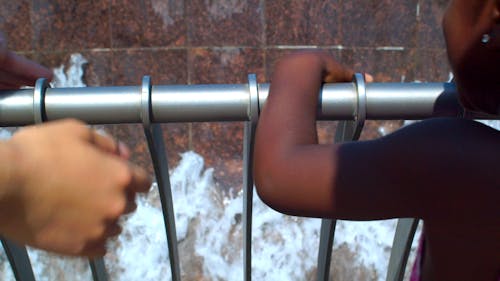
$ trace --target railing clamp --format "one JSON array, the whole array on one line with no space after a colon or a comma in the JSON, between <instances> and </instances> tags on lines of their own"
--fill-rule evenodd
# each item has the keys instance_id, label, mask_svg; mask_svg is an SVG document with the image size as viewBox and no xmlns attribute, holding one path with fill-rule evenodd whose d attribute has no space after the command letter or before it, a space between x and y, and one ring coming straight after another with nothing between
<instances>
[{"instance_id":1,"label":"railing clamp","mask_svg":"<svg viewBox=\"0 0 500 281\"><path fill-rule=\"evenodd\" d=\"M45 102L45 97L46 89L50 87L49 82L47 79L43 78L38 78L35 84L33 96L33 107L34 123L36 124L40 124L46 121Z\"/></svg>"},{"instance_id":2,"label":"railing clamp","mask_svg":"<svg viewBox=\"0 0 500 281\"><path fill-rule=\"evenodd\" d=\"M355 129L353 133L353 139L357 139L360 135L366 119L367 113L366 115L367 108L366 85L364 75L361 73L356 73L353 77L353 81L356 87L357 99L356 105L354 113L354 120L355 124L353 124Z\"/></svg>"},{"instance_id":3,"label":"railing clamp","mask_svg":"<svg viewBox=\"0 0 500 281\"><path fill-rule=\"evenodd\" d=\"M151 97L152 87L151 80L150 76L144 76L142 80L141 91L141 120L145 128L149 128L151 125Z\"/></svg>"},{"instance_id":4,"label":"railing clamp","mask_svg":"<svg viewBox=\"0 0 500 281\"><path fill-rule=\"evenodd\" d=\"M249 102L248 111L249 121L251 121L254 126L257 122L259 117L260 110L259 105L259 91L258 87L257 78L255 74L249 74L248 76L249 98Z\"/></svg>"}]
</instances>

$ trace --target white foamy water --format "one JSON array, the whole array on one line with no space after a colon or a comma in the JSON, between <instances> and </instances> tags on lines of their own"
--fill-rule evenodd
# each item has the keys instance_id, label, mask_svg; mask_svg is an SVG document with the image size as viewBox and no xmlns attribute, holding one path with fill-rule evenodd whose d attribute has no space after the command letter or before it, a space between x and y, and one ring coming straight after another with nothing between
<instances>
[{"instance_id":1,"label":"white foamy water","mask_svg":"<svg viewBox=\"0 0 500 281\"><path fill-rule=\"evenodd\" d=\"M174 203L178 240L180 244L181 270L185 280L196 280L188 270L194 268L207 280L243 280L242 235L242 226L241 222L243 199L241 193L234 197L224 196L216 189L212 169L204 169L203 157L193 152L182 153L182 158L178 166L171 170L171 180ZM319 239L320 220L286 216L276 212L264 205L254 193L252 272L253 280L304 280L307 273L315 271ZM138 197L138 210L123 220L124 232L116 239L110 242L108 247L110 252L106 255L105 260L111 280L171 280L167 245L162 213L159 204L157 185L153 184L151 192L145 196ZM383 280L394 230L394 221L372 222L351 222L339 221L335 238L334 249L349 248L353 256L346 261L352 264L348 268L369 268L371 273L369 280ZM91 280L86 259L64 258L41 251L29 248L29 254L37 280ZM4 258L3 269L3 280L14 280L7 263ZM334 255L334 259L345 259Z\"/></svg>"},{"instance_id":2,"label":"white foamy water","mask_svg":"<svg viewBox=\"0 0 500 281\"><path fill-rule=\"evenodd\" d=\"M199 270L206 280L243 280L242 235L241 219L243 206L242 194L232 197L220 195L213 180L213 169L204 169L203 158L194 152L182 153L180 164L170 172L177 228L177 234L181 249L192 248L192 252L180 251L180 254L189 256L191 260L199 260L194 264L182 264L186 259L181 258L181 272L191 280L191 275L186 268ZM320 220L286 216L269 209L254 193L252 272L254 280L304 280L306 273L315 271L319 242ZM159 207L157 188L154 184L153 189L146 197L140 197L137 211L124 221L124 233L115 241L110 244L111 252L105 262L113 280L170 280L170 272L167 246L162 214ZM337 227L334 248L346 246L354 253L352 268L361 267L369 268L378 277L369 280L383 280L385 272L394 230L394 221L372 222L351 222L339 221ZM192 247L184 247L183 244L191 244Z\"/></svg>"},{"instance_id":3,"label":"white foamy water","mask_svg":"<svg viewBox=\"0 0 500 281\"><path fill-rule=\"evenodd\" d=\"M243 280L242 238L242 228L241 219L243 199L241 193L234 197L222 196L216 188L212 177L213 169L204 170L203 157L193 152L185 152L178 166L171 171L171 179L177 229L177 234L181 249L183 243L190 244L191 251L180 251L181 256L186 255L189 259L181 258L181 270L184 275L191 276L185 268L196 268L206 280ZM285 216L270 209L254 194L253 239L253 264L252 273L254 280L304 280L306 274L315 271L319 239L320 220ZM138 210L123 221L124 232L108 245L110 250L105 260L111 280L171 280L167 246L162 213L159 207L157 187L154 183L150 193L146 196L138 198ZM354 258L349 259L353 268L365 267L371 269L374 277L366 280L383 280L394 229L394 221L374 222L347 222L338 222L334 248L346 247L353 252ZM64 258L29 248L29 253L37 280L92 280L84 259ZM8 270L4 270L4 280L13 280L12 274ZM198 264L190 264L190 260L199 260ZM8 265L4 262L3 267L7 269Z\"/></svg>"}]
</instances>

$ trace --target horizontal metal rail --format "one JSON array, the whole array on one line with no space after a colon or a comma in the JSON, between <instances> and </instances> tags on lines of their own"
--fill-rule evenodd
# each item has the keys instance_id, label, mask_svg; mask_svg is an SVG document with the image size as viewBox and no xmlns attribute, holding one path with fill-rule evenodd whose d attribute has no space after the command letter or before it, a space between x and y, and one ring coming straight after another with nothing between
<instances>
[{"instance_id":1,"label":"horizontal metal rail","mask_svg":"<svg viewBox=\"0 0 500 281\"><path fill-rule=\"evenodd\" d=\"M141 86L112 86L106 87L60 88L5 90L0 91L0 126L18 126L32 124L38 114L46 121L70 117L76 118L91 124L141 123ZM212 84L210 85L168 85L152 86L151 105L151 123L180 122L239 121L250 121L250 89L248 84ZM458 101L454 84L448 83L371 83L366 85L366 119L386 120L405 119L414 120L440 116L462 116L463 110ZM317 117L322 120L353 120L357 97L357 89L354 83L340 83L338 84L324 84L320 94L320 104ZM269 84L258 84L258 107L262 108L268 96ZM476 115L477 118L490 119L489 115ZM34 101L34 92L38 92L37 99L41 97L41 101ZM34 113L39 109L42 113Z\"/></svg>"},{"instance_id":2,"label":"horizontal metal rail","mask_svg":"<svg viewBox=\"0 0 500 281\"><path fill-rule=\"evenodd\" d=\"M172 280L181 280L174 215L168 168L162 131L158 123L181 122L245 121L244 157L244 280L251 281L252 194L253 190L252 155L255 130L260 110L267 100L270 84L257 84L255 75L250 75L248 84L152 86L149 77L145 77L141 86L113 87L50 88L44 79L37 81L34 89L6 90L0 92L0 126L19 126L65 118L76 118L91 124L142 123L153 163L160 193L171 266ZM325 84L319 92L318 120L344 120L338 126L335 142L358 139L365 120L374 119L378 120L417 119L446 116L464 116L464 110L459 104L454 83L365 83L362 75L356 73L353 83ZM417 221L416 219L400 219L396 233L388 271L387 280L398 281L402 279ZM335 220L322 220L317 280L328 280L335 227ZM34 280L26 249L15 245L2 239L17 280ZM102 259L89 260L94 281L107 280L106 268ZM500 119L500 116L481 115L468 112L467 117L479 119Z\"/></svg>"}]
</instances>

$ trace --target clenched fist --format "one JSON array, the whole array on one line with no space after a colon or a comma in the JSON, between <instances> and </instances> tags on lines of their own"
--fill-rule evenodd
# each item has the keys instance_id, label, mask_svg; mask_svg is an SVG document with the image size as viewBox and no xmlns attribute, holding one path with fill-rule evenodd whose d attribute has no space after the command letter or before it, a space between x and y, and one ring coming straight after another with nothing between
<instances>
[{"instance_id":1,"label":"clenched fist","mask_svg":"<svg viewBox=\"0 0 500 281\"><path fill-rule=\"evenodd\" d=\"M80 122L73 120L64 120L23 128L8 141L0 144L0 222L0 234L20 243L55 252L69 255L102 256L106 253L105 243L107 238L119 234L121 230L117 222L120 216L135 210L135 193L148 191L151 183L149 177L145 171L128 163L129 151L124 145L97 133Z\"/></svg>"}]
</instances>

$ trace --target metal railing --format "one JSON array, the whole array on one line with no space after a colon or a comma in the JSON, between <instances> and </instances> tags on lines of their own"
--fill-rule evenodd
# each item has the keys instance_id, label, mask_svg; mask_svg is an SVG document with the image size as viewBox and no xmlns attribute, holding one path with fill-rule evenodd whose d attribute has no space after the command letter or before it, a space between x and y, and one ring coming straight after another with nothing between
<instances>
[{"instance_id":1,"label":"metal railing","mask_svg":"<svg viewBox=\"0 0 500 281\"><path fill-rule=\"evenodd\" d=\"M181 280L173 206L165 147L160 123L177 122L245 121L243 154L244 168L243 174L244 204L243 216L244 242L244 280L251 280L251 241L253 180L252 170L254 134L260 110L264 105L268 95L269 84L257 84L256 75L250 74L248 84L186 85L153 86L149 77L143 77L142 86L65 88L50 88L45 79L39 79L33 89L5 90L0 92L0 126L20 126L64 118L76 118L91 124L142 123L150 152L159 189L169 252L172 280ZM441 116L462 116L464 112L458 101L454 85L450 83L365 83L362 75L356 73L353 83L326 84L322 87L319 98L318 120L341 120L336 133L335 142L358 140L366 119L386 120L407 119L413 120ZM402 280L418 219L400 219L397 226L386 279L390 281ZM35 280L26 249L6 239L1 239L17 281L28 281ZM335 226L335 220L323 219L321 227L317 280L328 280ZM103 281L108 279L103 259L89 260L94 281ZM489 119L498 119L498 116L475 115L474 118Z\"/></svg>"}]
</instances>

